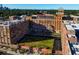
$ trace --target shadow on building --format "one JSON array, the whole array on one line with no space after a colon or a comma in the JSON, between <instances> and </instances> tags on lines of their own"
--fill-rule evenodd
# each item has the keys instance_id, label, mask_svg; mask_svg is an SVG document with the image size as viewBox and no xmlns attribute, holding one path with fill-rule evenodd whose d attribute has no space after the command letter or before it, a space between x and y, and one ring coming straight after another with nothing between
<instances>
[{"instance_id":1,"label":"shadow on building","mask_svg":"<svg viewBox=\"0 0 79 59\"><path fill-rule=\"evenodd\" d=\"M36 22L30 21L29 22L29 27L28 25L29 31L28 35L27 33L23 38L22 37L20 41L17 42L32 42L30 41L34 42L35 41L48 40L48 38L52 38L52 33L53 35L54 30L46 29L48 28L44 25L35 23ZM54 29L54 27L50 25L53 29Z\"/></svg>"},{"instance_id":2,"label":"shadow on building","mask_svg":"<svg viewBox=\"0 0 79 59\"><path fill-rule=\"evenodd\" d=\"M52 54L57 55L61 55L62 53L62 51L61 40L60 38L54 38L54 43L53 47Z\"/></svg>"},{"instance_id":3,"label":"shadow on building","mask_svg":"<svg viewBox=\"0 0 79 59\"><path fill-rule=\"evenodd\" d=\"M53 31L54 30L50 30L50 27L48 30L48 26L47 28L46 26L42 24L38 24L34 22L30 21L29 22L29 34L32 35L45 36L52 36ZM51 25L50 25L52 29L54 29Z\"/></svg>"}]
</instances>

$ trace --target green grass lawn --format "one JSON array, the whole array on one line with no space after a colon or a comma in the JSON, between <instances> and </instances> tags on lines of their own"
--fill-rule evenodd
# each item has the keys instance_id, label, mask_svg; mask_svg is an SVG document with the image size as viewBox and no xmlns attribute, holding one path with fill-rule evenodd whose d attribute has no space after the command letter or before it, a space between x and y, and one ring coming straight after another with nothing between
<instances>
[{"instance_id":1,"label":"green grass lawn","mask_svg":"<svg viewBox=\"0 0 79 59\"><path fill-rule=\"evenodd\" d=\"M22 45L26 45L34 47L43 48L47 48L52 49L53 48L54 40L54 39L47 38L37 37L25 37L27 38L21 41L24 41L19 44Z\"/></svg>"},{"instance_id":2,"label":"green grass lawn","mask_svg":"<svg viewBox=\"0 0 79 59\"><path fill-rule=\"evenodd\" d=\"M55 32L51 34L56 37L61 37L61 34L59 33L55 33Z\"/></svg>"}]
</instances>

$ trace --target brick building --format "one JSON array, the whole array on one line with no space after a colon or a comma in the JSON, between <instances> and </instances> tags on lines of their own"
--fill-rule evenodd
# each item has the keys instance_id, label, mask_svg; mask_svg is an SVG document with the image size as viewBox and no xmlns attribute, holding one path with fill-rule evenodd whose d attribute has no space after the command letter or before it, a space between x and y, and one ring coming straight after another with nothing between
<instances>
[{"instance_id":1,"label":"brick building","mask_svg":"<svg viewBox=\"0 0 79 59\"><path fill-rule=\"evenodd\" d=\"M26 33L27 35L28 30L27 26L28 28L28 22L22 19L20 20L14 20L8 21L4 21L0 23L0 43L3 44L12 44L17 43ZM25 25L26 25L26 26L25 27Z\"/></svg>"},{"instance_id":2,"label":"brick building","mask_svg":"<svg viewBox=\"0 0 79 59\"><path fill-rule=\"evenodd\" d=\"M46 14L42 14L32 15L31 19L30 20L30 25L29 23L30 27L31 31L30 29L32 35L33 32L34 33L37 35L41 35L45 36L43 35L48 36L52 36L52 34L54 31L58 33L62 32L61 31L61 26L62 18L64 15L64 10L59 9L57 13L55 14L57 15ZM33 35L34 35L34 34L33 33Z\"/></svg>"},{"instance_id":3,"label":"brick building","mask_svg":"<svg viewBox=\"0 0 79 59\"><path fill-rule=\"evenodd\" d=\"M27 17L26 19L25 15L23 18L19 17L21 18L14 16L9 17L10 20L6 21L2 21L0 24L0 43L3 44L12 44L16 43L26 34L40 35L43 36L52 36L52 34L55 30L58 34L59 33L61 32L61 28L62 18L64 14L64 10L60 9L59 9L57 13L55 14L57 15L45 14L32 15L31 18ZM30 20L27 20L28 19Z\"/></svg>"}]
</instances>

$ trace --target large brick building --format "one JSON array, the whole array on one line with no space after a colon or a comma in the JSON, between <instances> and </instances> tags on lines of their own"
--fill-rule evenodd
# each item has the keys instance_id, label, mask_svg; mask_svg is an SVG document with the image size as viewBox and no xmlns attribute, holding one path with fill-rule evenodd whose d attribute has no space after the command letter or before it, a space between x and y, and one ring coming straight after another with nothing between
<instances>
[{"instance_id":1,"label":"large brick building","mask_svg":"<svg viewBox=\"0 0 79 59\"><path fill-rule=\"evenodd\" d=\"M59 9L57 13L55 14L57 15L45 14L32 15L31 18L27 17L26 16L26 21L24 16L23 19L17 17L12 16L8 18L10 18L10 20L1 22L0 25L0 43L3 44L12 44L16 43L26 34L38 35L45 36L52 36L52 34L55 30L58 34L59 33L61 32L61 28L62 18L64 14L64 10ZM18 20L15 19L17 18Z\"/></svg>"},{"instance_id":2,"label":"large brick building","mask_svg":"<svg viewBox=\"0 0 79 59\"><path fill-rule=\"evenodd\" d=\"M62 18L64 15L64 10L59 9L57 13L55 14L57 15L46 14L42 14L32 15L31 19L30 20L30 25L29 23L30 27L31 35L33 32L33 36L35 32L36 35L40 35L45 36L43 35L48 36L52 36L52 34L54 31L58 33L62 32L61 31L61 28Z\"/></svg>"}]
</instances>

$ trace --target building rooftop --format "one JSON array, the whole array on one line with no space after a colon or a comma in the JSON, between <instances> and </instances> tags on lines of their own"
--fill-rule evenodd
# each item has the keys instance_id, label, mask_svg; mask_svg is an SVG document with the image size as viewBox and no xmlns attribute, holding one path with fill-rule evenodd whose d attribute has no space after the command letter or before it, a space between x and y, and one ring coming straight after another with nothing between
<instances>
[{"instance_id":1,"label":"building rooftop","mask_svg":"<svg viewBox=\"0 0 79 59\"><path fill-rule=\"evenodd\" d=\"M43 20L47 19L51 20L52 19L53 20L54 19L54 15L50 14L39 14L35 15L32 15L32 19L41 19L39 20L43 19L41 20L45 19Z\"/></svg>"},{"instance_id":2,"label":"building rooftop","mask_svg":"<svg viewBox=\"0 0 79 59\"><path fill-rule=\"evenodd\" d=\"M79 24L71 24L71 26L75 29L79 29Z\"/></svg>"},{"instance_id":3,"label":"building rooftop","mask_svg":"<svg viewBox=\"0 0 79 59\"><path fill-rule=\"evenodd\" d=\"M71 43L72 45L71 49L72 49L73 52L71 52L75 55L79 55L79 42L75 42L77 43Z\"/></svg>"},{"instance_id":4,"label":"building rooftop","mask_svg":"<svg viewBox=\"0 0 79 59\"><path fill-rule=\"evenodd\" d=\"M74 28L70 25L66 25L67 30L74 30Z\"/></svg>"},{"instance_id":5,"label":"building rooftop","mask_svg":"<svg viewBox=\"0 0 79 59\"><path fill-rule=\"evenodd\" d=\"M9 26L13 24L16 24L25 20L22 19L20 20L17 19L15 20L4 21L0 22L0 26Z\"/></svg>"},{"instance_id":6,"label":"building rooftop","mask_svg":"<svg viewBox=\"0 0 79 59\"><path fill-rule=\"evenodd\" d=\"M69 30L74 30L79 29L79 24L73 24L75 23L67 24L65 21L66 25L65 25L68 31Z\"/></svg>"},{"instance_id":7,"label":"building rooftop","mask_svg":"<svg viewBox=\"0 0 79 59\"><path fill-rule=\"evenodd\" d=\"M74 22L70 20L64 20L64 22L63 20L64 24L69 25L70 24L74 24Z\"/></svg>"},{"instance_id":8,"label":"building rooftop","mask_svg":"<svg viewBox=\"0 0 79 59\"><path fill-rule=\"evenodd\" d=\"M75 34L68 34L68 37L70 38L74 37L72 38L77 38Z\"/></svg>"},{"instance_id":9,"label":"building rooftop","mask_svg":"<svg viewBox=\"0 0 79 59\"><path fill-rule=\"evenodd\" d=\"M79 16L70 15L72 16L70 17L79 18Z\"/></svg>"}]
</instances>

